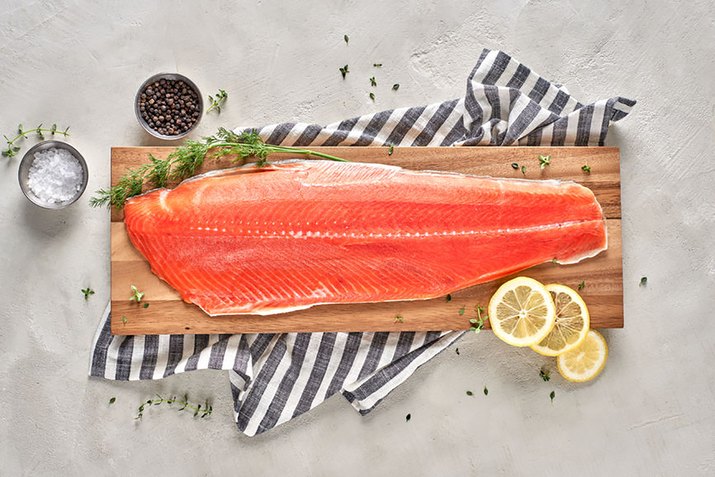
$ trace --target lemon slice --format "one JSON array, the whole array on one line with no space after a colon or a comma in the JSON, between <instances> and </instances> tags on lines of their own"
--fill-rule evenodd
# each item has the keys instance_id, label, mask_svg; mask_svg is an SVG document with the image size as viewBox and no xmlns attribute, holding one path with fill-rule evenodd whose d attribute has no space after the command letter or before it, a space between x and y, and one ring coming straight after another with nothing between
<instances>
[{"instance_id":1,"label":"lemon slice","mask_svg":"<svg viewBox=\"0 0 715 477\"><path fill-rule=\"evenodd\" d=\"M555 307L552 297L542 283L527 277L517 277L503 284L492 297L489 303L488 313L491 326L496 336L508 344L519 347L530 346L540 342L553 328L555 321Z\"/></svg>"},{"instance_id":2,"label":"lemon slice","mask_svg":"<svg viewBox=\"0 0 715 477\"><path fill-rule=\"evenodd\" d=\"M586 338L579 346L572 350L562 354L557 357L557 366L560 374L567 380L573 382L583 382L591 380L598 376L605 366L608 354L608 348L604 337L599 333L591 329L587 334Z\"/></svg>"},{"instance_id":3,"label":"lemon slice","mask_svg":"<svg viewBox=\"0 0 715 477\"><path fill-rule=\"evenodd\" d=\"M554 327L546 337L537 344L530 346L534 351L545 356L557 356L578 347L586 337L590 324L590 317L585 303L576 291L566 286L558 284L549 284L544 287L551 293L556 309L556 318Z\"/></svg>"}]
</instances>

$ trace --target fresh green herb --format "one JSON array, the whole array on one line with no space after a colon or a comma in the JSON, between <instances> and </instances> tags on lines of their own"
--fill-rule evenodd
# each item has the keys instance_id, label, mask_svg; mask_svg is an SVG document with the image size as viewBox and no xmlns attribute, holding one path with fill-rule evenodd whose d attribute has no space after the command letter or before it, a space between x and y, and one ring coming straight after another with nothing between
<instances>
[{"instance_id":1,"label":"fresh green herb","mask_svg":"<svg viewBox=\"0 0 715 477\"><path fill-rule=\"evenodd\" d=\"M122 323L125 325L127 324L128 320L126 316L122 315L121 318Z\"/></svg>"},{"instance_id":2,"label":"fresh green herb","mask_svg":"<svg viewBox=\"0 0 715 477\"><path fill-rule=\"evenodd\" d=\"M515 162L510 164L512 165L511 166L514 170L518 170L519 168L519 164Z\"/></svg>"},{"instance_id":3,"label":"fresh green herb","mask_svg":"<svg viewBox=\"0 0 715 477\"><path fill-rule=\"evenodd\" d=\"M396 316L395 314L394 322L397 323L404 323L404 319L401 314L397 314Z\"/></svg>"},{"instance_id":4,"label":"fresh green herb","mask_svg":"<svg viewBox=\"0 0 715 477\"><path fill-rule=\"evenodd\" d=\"M543 170L544 169L551 164L551 156L549 155L539 155L540 168Z\"/></svg>"},{"instance_id":5,"label":"fresh green herb","mask_svg":"<svg viewBox=\"0 0 715 477\"><path fill-rule=\"evenodd\" d=\"M467 396L473 396L473 392L469 390L467 390L466 393Z\"/></svg>"},{"instance_id":6,"label":"fresh green herb","mask_svg":"<svg viewBox=\"0 0 715 477\"><path fill-rule=\"evenodd\" d=\"M376 87L377 85L376 79L373 75L373 77L369 77L371 78L369 79L372 87Z\"/></svg>"},{"instance_id":7,"label":"fresh green herb","mask_svg":"<svg viewBox=\"0 0 715 477\"><path fill-rule=\"evenodd\" d=\"M577 288L580 291L584 289L586 285L585 286L585 281L582 280L578 285Z\"/></svg>"},{"instance_id":8,"label":"fresh green herb","mask_svg":"<svg viewBox=\"0 0 715 477\"><path fill-rule=\"evenodd\" d=\"M383 66L383 64L381 63L375 63L374 62L373 67L379 68Z\"/></svg>"},{"instance_id":9,"label":"fresh green herb","mask_svg":"<svg viewBox=\"0 0 715 477\"><path fill-rule=\"evenodd\" d=\"M391 156L393 154L394 150L394 146L392 145L391 144L388 148L388 156Z\"/></svg>"},{"instance_id":10,"label":"fresh green herb","mask_svg":"<svg viewBox=\"0 0 715 477\"><path fill-rule=\"evenodd\" d=\"M136 286L135 285L131 285L131 289L132 293L130 297L130 301L135 301L138 303L140 303L145 294L144 292L140 292Z\"/></svg>"},{"instance_id":11,"label":"fresh green herb","mask_svg":"<svg viewBox=\"0 0 715 477\"><path fill-rule=\"evenodd\" d=\"M449 302L453 299L452 298L451 294L447 294L446 297L446 301Z\"/></svg>"},{"instance_id":12,"label":"fresh green herb","mask_svg":"<svg viewBox=\"0 0 715 477\"><path fill-rule=\"evenodd\" d=\"M397 91L400 87L400 84L396 84L398 83L394 84L393 83L392 89L393 91Z\"/></svg>"},{"instance_id":13,"label":"fresh green herb","mask_svg":"<svg viewBox=\"0 0 715 477\"><path fill-rule=\"evenodd\" d=\"M465 314L465 306L463 306L459 309L458 313L461 317L462 316Z\"/></svg>"},{"instance_id":14,"label":"fresh green herb","mask_svg":"<svg viewBox=\"0 0 715 477\"><path fill-rule=\"evenodd\" d=\"M94 294L95 294L95 291L88 287L81 290L82 294L83 293L85 301L88 301L89 297Z\"/></svg>"},{"instance_id":15,"label":"fresh green herb","mask_svg":"<svg viewBox=\"0 0 715 477\"><path fill-rule=\"evenodd\" d=\"M11 158L17 155L21 148L17 143L21 140L28 139L29 135L34 134L36 135L37 139L42 140L45 138L44 134L48 133L52 136L58 134L68 138L69 134L69 126L62 131L58 130L57 124L53 124L50 128L44 128L42 123L37 126L37 127L29 129L24 129L23 124L18 124L15 137L8 137L7 135L3 135L7 145L5 149L1 153L3 157Z\"/></svg>"},{"instance_id":16,"label":"fresh green herb","mask_svg":"<svg viewBox=\"0 0 715 477\"><path fill-rule=\"evenodd\" d=\"M552 404L554 399L556 394L555 395L555 391L554 392L553 389L549 395L551 402Z\"/></svg>"},{"instance_id":17,"label":"fresh green herb","mask_svg":"<svg viewBox=\"0 0 715 477\"><path fill-rule=\"evenodd\" d=\"M555 264L559 264L558 260L556 259L558 258L553 258L551 261L551 263Z\"/></svg>"},{"instance_id":18,"label":"fresh green herb","mask_svg":"<svg viewBox=\"0 0 715 477\"><path fill-rule=\"evenodd\" d=\"M525 176L526 172L527 169L525 165L522 165L521 167L521 171L524 176Z\"/></svg>"},{"instance_id":19,"label":"fresh green herb","mask_svg":"<svg viewBox=\"0 0 715 477\"><path fill-rule=\"evenodd\" d=\"M346 43L347 46L349 43L349 37L346 33L343 38L345 43Z\"/></svg>"},{"instance_id":20,"label":"fresh green herb","mask_svg":"<svg viewBox=\"0 0 715 477\"><path fill-rule=\"evenodd\" d=\"M375 99L375 94L372 92L370 92L369 95L370 98L374 103Z\"/></svg>"},{"instance_id":21,"label":"fresh green herb","mask_svg":"<svg viewBox=\"0 0 715 477\"><path fill-rule=\"evenodd\" d=\"M476 333L478 333L483 329L485 320L489 317L486 315L482 318L482 313L484 312L484 308L478 305L474 307L477 314L477 317L469 320L471 325L470 330Z\"/></svg>"},{"instance_id":22,"label":"fresh green herb","mask_svg":"<svg viewBox=\"0 0 715 477\"><path fill-rule=\"evenodd\" d=\"M109 400L108 404L111 405L115 403L116 401L116 397L111 397Z\"/></svg>"},{"instance_id":23,"label":"fresh green herb","mask_svg":"<svg viewBox=\"0 0 715 477\"><path fill-rule=\"evenodd\" d=\"M98 190L90 200L91 207L112 206L121 209L128 198L140 194L145 183L155 187L164 187L171 181L180 181L194 175L207 159L218 159L225 156L234 156L234 162L241 162L248 158L255 158L257 167L266 166L268 155L272 153L292 153L309 157L313 156L335 161L346 162L345 160L334 156L297 147L272 145L265 144L256 131L246 131L238 133L220 127L217 134L199 141L189 140L170 154L162 161L150 155L150 162L128 172L111 188Z\"/></svg>"},{"instance_id":24,"label":"fresh green herb","mask_svg":"<svg viewBox=\"0 0 715 477\"><path fill-rule=\"evenodd\" d=\"M547 368L543 367L542 367L539 372L539 375L544 382L548 382L550 379L550 372Z\"/></svg>"},{"instance_id":25,"label":"fresh green herb","mask_svg":"<svg viewBox=\"0 0 715 477\"><path fill-rule=\"evenodd\" d=\"M213 96L209 95L208 98L210 105L206 112L207 113L215 109L220 115L221 109L225 103L228 97L228 95L226 91L220 88L217 93Z\"/></svg>"},{"instance_id":26,"label":"fresh green herb","mask_svg":"<svg viewBox=\"0 0 715 477\"><path fill-rule=\"evenodd\" d=\"M458 355L460 355L460 352L458 347L456 348L455 349L455 353Z\"/></svg>"},{"instance_id":27,"label":"fresh green herb","mask_svg":"<svg viewBox=\"0 0 715 477\"><path fill-rule=\"evenodd\" d=\"M144 307L145 309L149 307L149 303L144 303L143 305L143 309Z\"/></svg>"},{"instance_id":28,"label":"fresh green herb","mask_svg":"<svg viewBox=\"0 0 715 477\"><path fill-rule=\"evenodd\" d=\"M405 418L406 422L409 422L411 419L411 415L412 414L408 413Z\"/></svg>"},{"instance_id":29,"label":"fresh green herb","mask_svg":"<svg viewBox=\"0 0 715 477\"><path fill-rule=\"evenodd\" d=\"M179 406L178 411L184 411L193 412L193 417L197 417L204 418L208 416L212 413L212 405L206 400L203 405L189 402L188 395L184 395L183 399L178 399L174 396L167 398L157 394L155 399L150 399L140 405L135 419L140 420L142 419L145 409L149 407L164 404L171 406L176 403Z\"/></svg>"},{"instance_id":30,"label":"fresh green herb","mask_svg":"<svg viewBox=\"0 0 715 477\"><path fill-rule=\"evenodd\" d=\"M590 173L591 171L591 167L588 165L584 165L580 168L586 173Z\"/></svg>"},{"instance_id":31,"label":"fresh green herb","mask_svg":"<svg viewBox=\"0 0 715 477\"><path fill-rule=\"evenodd\" d=\"M487 396L489 392L487 387L485 384L483 391L484 395Z\"/></svg>"},{"instance_id":32,"label":"fresh green herb","mask_svg":"<svg viewBox=\"0 0 715 477\"><path fill-rule=\"evenodd\" d=\"M642 276L640 280L640 286L646 286L647 284L647 280L648 280L646 276Z\"/></svg>"},{"instance_id":33,"label":"fresh green herb","mask_svg":"<svg viewBox=\"0 0 715 477\"><path fill-rule=\"evenodd\" d=\"M339 68L339 70L341 74L343 79L346 79L346 76L349 72L349 68L347 64L343 67Z\"/></svg>"}]
</instances>

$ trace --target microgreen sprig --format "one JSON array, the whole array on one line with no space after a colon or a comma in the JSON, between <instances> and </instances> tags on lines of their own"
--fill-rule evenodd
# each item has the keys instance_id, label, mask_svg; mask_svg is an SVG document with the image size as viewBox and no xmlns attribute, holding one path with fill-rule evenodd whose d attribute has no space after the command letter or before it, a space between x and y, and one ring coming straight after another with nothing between
<instances>
[{"instance_id":1,"label":"microgreen sprig","mask_svg":"<svg viewBox=\"0 0 715 477\"><path fill-rule=\"evenodd\" d=\"M323 153L297 147L266 144L255 131L246 131L238 133L220 127L216 135L203 138L203 140L189 140L162 160L149 155L150 162L129 171L114 186L107 189L99 189L90 200L90 207L111 206L121 209L128 198L141 194L145 184L155 187L166 187L170 181L180 181L194 175L204 163L206 159L218 159L225 156L234 156L233 162L242 162L249 158L255 158L257 167L265 167L268 163L267 158L270 153L289 153L342 162L348 162L344 159Z\"/></svg>"},{"instance_id":2,"label":"microgreen sprig","mask_svg":"<svg viewBox=\"0 0 715 477\"><path fill-rule=\"evenodd\" d=\"M469 320L471 325L470 330L476 333L478 333L483 329L485 320L489 317L486 315L482 316L482 313L485 311L483 307L479 305L475 305L475 310L478 316Z\"/></svg>"},{"instance_id":3,"label":"microgreen sprig","mask_svg":"<svg viewBox=\"0 0 715 477\"><path fill-rule=\"evenodd\" d=\"M135 285L131 285L131 291L132 293L130 297L130 301L134 301L138 303L140 303L145 294L144 292L140 292L136 286Z\"/></svg>"},{"instance_id":4,"label":"microgreen sprig","mask_svg":"<svg viewBox=\"0 0 715 477\"><path fill-rule=\"evenodd\" d=\"M178 411L186 411L193 412L193 417L197 417L204 418L212 414L212 405L206 400L203 405L201 404L194 404L189 401L188 395L184 395L184 397L178 400L176 396L166 398L158 394L157 394L155 399L149 399L139 406L135 419L140 420L142 419L144 411L149 407L164 404L171 406L175 403L179 405Z\"/></svg>"},{"instance_id":5,"label":"microgreen sprig","mask_svg":"<svg viewBox=\"0 0 715 477\"><path fill-rule=\"evenodd\" d=\"M539 159L540 167L543 170L548 166L551 164L551 156L549 155L539 155Z\"/></svg>"},{"instance_id":6,"label":"microgreen sprig","mask_svg":"<svg viewBox=\"0 0 715 477\"><path fill-rule=\"evenodd\" d=\"M228 97L228 93L223 89L219 89L217 93L213 96L209 94L208 98L210 105L206 112L207 113L215 109L220 115L222 106L224 105Z\"/></svg>"},{"instance_id":7,"label":"microgreen sprig","mask_svg":"<svg viewBox=\"0 0 715 477\"><path fill-rule=\"evenodd\" d=\"M83 293L85 301L88 301L89 297L94 294L95 294L95 291L88 287L81 290L82 294Z\"/></svg>"},{"instance_id":8,"label":"microgreen sprig","mask_svg":"<svg viewBox=\"0 0 715 477\"><path fill-rule=\"evenodd\" d=\"M16 135L13 137L3 136L6 142L7 146L1 153L3 157L11 158L17 155L22 148L16 144L21 140L28 139L30 134L35 134L38 140L45 140L45 134L52 136L58 134L68 138L69 134L69 126L63 130L59 130L56 124L54 124L49 128L42 128L43 124L41 122L37 127L29 129L25 129L22 124L18 124Z\"/></svg>"}]
</instances>

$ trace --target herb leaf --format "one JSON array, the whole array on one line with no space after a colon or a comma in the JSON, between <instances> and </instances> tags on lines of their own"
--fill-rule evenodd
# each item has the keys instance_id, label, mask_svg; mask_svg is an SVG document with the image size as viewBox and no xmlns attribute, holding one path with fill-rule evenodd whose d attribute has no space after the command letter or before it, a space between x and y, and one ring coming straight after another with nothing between
<instances>
[{"instance_id":1,"label":"herb leaf","mask_svg":"<svg viewBox=\"0 0 715 477\"><path fill-rule=\"evenodd\" d=\"M349 43L349 37L346 33L343 38L345 43L346 43L347 46Z\"/></svg>"},{"instance_id":2,"label":"herb leaf","mask_svg":"<svg viewBox=\"0 0 715 477\"><path fill-rule=\"evenodd\" d=\"M128 321L127 317L123 315L122 314L121 319L122 322L125 326Z\"/></svg>"},{"instance_id":3,"label":"herb leaf","mask_svg":"<svg viewBox=\"0 0 715 477\"><path fill-rule=\"evenodd\" d=\"M346 79L346 76L349 72L349 68L347 64L343 67L339 68L339 70L342 76L343 80Z\"/></svg>"},{"instance_id":4,"label":"herb leaf","mask_svg":"<svg viewBox=\"0 0 715 477\"><path fill-rule=\"evenodd\" d=\"M525 176L526 172L527 169L525 165L522 165L521 167L521 171L524 176Z\"/></svg>"},{"instance_id":5,"label":"herb leaf","mask_svg":"<svg viewBox=\"0 0 715 477\"><path fill-rule=\"evenodd\" d=\"M375 99L375 94L372 92L370 92L369 95L370 98L374 103Z\"/></svg>"},{"instance_id":6,"label":"herb leaf","mask_svg":"<svg viewBox=\"0 0 715 477\"><path fill-rule=\"evenodd\" d=\"M591 167L588 165L584 165L580 168L586 173L591 173Z\"/></svg>"},{"instance_id":7,"label":"herb leaf","mask_svg":"<svg viewBox=\"0 0 715 477\"><path fill-rule=\"evenodd\" d=\"M394 321L396 323L404 323L404 319L402 315L398 314L396 316L395 314Z\"/></svg>"},{"instance_id":8,"label":"herb leaf","mask_svg":"<svg viewBox=\"0 0 715 477\"><path fill-rule=\"evenodd\" d=\"M455 353L458 355L460 355L460 352L458 347L456 348L455 349Z\"/></svg>"},{"instance_id":9,"label":"herb leaf","mask_svg":"<svg viewBox=\"0 0 715 477\"><path fill-rule=\"evenodd\" d=\"M375 63L374 62L373 67L379 68L383 66L383 64L381 63Z\"/></svg>"},{"instance_id":10,"label":"herb leaf","mask_svg":"<svg viewBox=\"0 0 715 477\"><path fill-rule=\"evenodd\" d=\"M514 170L518 170L519 168L519 164L515 162L510 164L512 165L511 166Z\"/></svg>"},{"instance_id":11,"label":"herb leaf","mask_svg":"<svg viewBox=\"0 0 715 477\"><path fill-rule=\"evenodd\" d=\"M553 401L555 397L555 391L552 390L550 394L549 395L551 401L553 404Z\"/></svg>"},{"instance_id":12,"label":"herb leaf","mask_svg":"<svg viewBox=\"0 0 715 477\"><path fill-rule=\"evenodd\" d=\"M483 390L483 394L486 396L487 396L489 392L487 386L485 385Z\"/></svg>"},{"instance_id":13,"label":"herb leaf","mask_svg":"<svg viewBox=\"0 0 715 477\"><path fill-rule=\"evenodd\" d=\"M465 314L465 306L463 306L459 309L458 313L461 317L462 316Z\"/></svg>"},{"instance_id":14,"label":"herb leaf","mask_svg":"<svg viewBox=\"0 0 715 477\"><path fill-rule=\"evenodd\" d=\"M453 299L452 298L451 294L447 294L446 297L446 301L449 302Z\"/></svg>"},{"instance_id":15,"label":"herb leaf","mask_svg":"<svg viewBox=\"0 0 715 477\"><path fill-rule=\"evenodd\" d=\"M372 87L376 87L377 85L376 78L374 76L369 78L370 82L370 83Z\"/></svg>"},{"instance_id":16,"label":"herb leaf","mask_svg":"<svg viewBox=\"0 0 715 477\"><path fill-rule=\"evenodd\" d=\"M469 390L467 390L466 393L467 396L473 396L473 392Z\"/></svg>"},{"instance_id":17,"label":"herb leaf","mask_svg":"<svg viewBox=\"0 0 715 477\"><path fill-rule=\"evenodd\" d=\"M642 276L640 280L639 286L646 286L648 278L646 276Z\"/></svg>"},{"instance_id":18,"label":"herb leaf","mask_svg":"<svg viewBox=\"0 0 715 477\"><path fill-rule=\"evenodd\" d=\"M392 89L393 91L397 91L400 88L400 84L396 83L397 84L393 84Z\"/></svg>"},{"instance_id":19,"label":"herb leaf","mask_svg":"<svg viewBox=\"0 0 715 477\"><path fill-rule=\"evenodd\" d=\"M388 156L391 156L393 154L394 150L394 146L392 145L391 144L388 148Z\"/></svg>"},{"instance_id":20,"label":"herb leaf","mask_svg":"<svg viewBox=\"0 0 715 477\"><path fill-rule=\"evenodd\" d=\"M406 422L409 422L411 419L411 415L409 412L405 417Z\"/></svg>"},{"instance_id":21,"label":"herb leaf","mask_svg":"<svg viewBox=\"0 0 715 477\"><path fill-rule=\"evenodd\" d=\"M116 401L116 397L111 397L108 402L109 405L114 404Z\"/></svg>"},{"instance_id":22,"label":"herb leaf","mask_svg":"<svg viewBox=\"0 0 715 477\"><path fill-rule=\"evenodd\" d=\"M544 382L548 382L550 379L550 372L547 368L543 367L542 367L539 372L539 375Z\"/></svg>"},{"instance_id":23,"label":"herb leaf","mask_svg":"<svg viewBox=\"0 0 715 477\"><path fill-rule=\"evenodd\" d=\"M586 285L584 280L583 280L578 284L577 289L580 291L584 289Z\"/></svg>"}]
</instances>

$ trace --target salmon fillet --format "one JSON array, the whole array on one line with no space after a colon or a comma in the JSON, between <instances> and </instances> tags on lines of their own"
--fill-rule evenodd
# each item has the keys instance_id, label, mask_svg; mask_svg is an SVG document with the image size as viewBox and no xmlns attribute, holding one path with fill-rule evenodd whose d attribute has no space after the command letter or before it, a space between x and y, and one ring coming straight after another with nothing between
<instances>
[{"instance_id":1,"label":"salmon fillet","mask_svg":"<svg viewBox=\"0 0 715 477\"><path fill-rule=\"evenodd\" d=\"M327 303L355 303L429 299L501 277L555 259L561 263L574 263L607 249L607 235L602 209L589 189L572 182L488 178L453 173L417 172L386 165L305 160L279 162L263 168L246 167L215 171L185 181L173 190L158 189L127 200L124 221L130 240L148 261L153 272L179 292L184 301L198 305L209 315L282 313Z\"/></svg>"}]
</instances>

